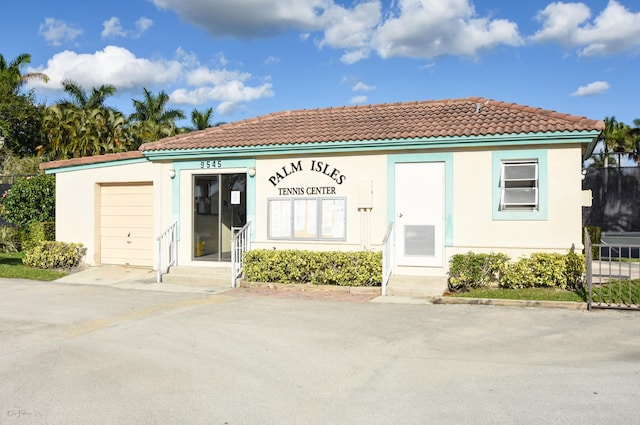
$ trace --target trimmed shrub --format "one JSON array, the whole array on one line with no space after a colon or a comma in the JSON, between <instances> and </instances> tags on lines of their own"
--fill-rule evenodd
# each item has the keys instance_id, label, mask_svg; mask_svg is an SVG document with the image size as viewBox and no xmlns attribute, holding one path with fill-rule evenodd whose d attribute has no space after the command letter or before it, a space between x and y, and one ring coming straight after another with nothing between
<instances>
[{"instance_id":1,"label":"trimmed shrub","mask_svg":"<svg viewBox=\"0 0 640 425\"><path fill-rule=\"evenodd\" d=\"M570 252L566 254L552 253L534 253L529 257L522 257L515 262L507 265L501 284L505 288L548 287L555 287L565 289L569 288L576 289L579 285L579 281L585 270L586 263L584 257L574 252Z\"/></svg>"},{"instance_id":2,"label":"trimmed shrub","mask_svg":"<svg viewBox=\"0 0 640 425\"><path fill-rule=\"evenodd\" d=\"M244 262L245 280L259 282L295 283L323 285L356 286L380 286L382 279L382 252L359 251L355 252L326 252L299 250L275 250L257 249L245 253Z\"/></svg>"},{"instance_id":3,"label":"trimmed shrub","mask_svg":"<svg viewBox=\"0 0 640 425\"><path fill-rule=\"evenodd\" d=\"M86 248L82 244L76 243L70 243L50 241L45 241L25 251L25 255L23 259L23 264L33 267L44 269L71 269L79 265L86 252Z\"/></svg>"},{"instance_id":4,"label":"trimmed shrub","mask_svg":"<svg viewBox=\"0 0 640 425\"><path fill-rule=\"evenodd\" d=\"M451 257L449 273L449 290L456 292L485 287L495 284L503 288L554 287L566 289L579 289L582 283L581 279L585 271L586 263L583 255L571 251L566 254L552 253L534 253L527 257L520 258L516 261L509 261L509 257L503 253L479 254L471 252L464 254L457 254Z\"/></svg>"},{"instance_id":5,"label":"trimmed shrub","mask_svg":"<svg viewBox=\"0 0 640 425\"><path fill-rule=\"evenodd\" d=\"M586 259L584 255L578 254L571 250L565 257L564 271L565 275L566 287L570 289L579 289L583 287L583 277L586 271Z\"/></svg>"},{"instance_id":6,"label":"trimmed shrub","mask_svg":"<svg viewBox=\"0 0 640 425\"><path fill-rule=\"evenodd\" d=\"M501 287L514 289L518 288L533 287L536 279L533 270L532 259L524 257L526 258L521 258L515 262L507 264L504 275L501 281Z\"/></svg>"},{"instance_id":7,"label":"trimmed shrub","mask_svg":"<svg viewBox=\"0 0 640 425\"><path fill-rule=\"evenodd\" d=\"M499 284L509 258L506 254L500 253L478 254L471 252L464 254L456 254L451 257L449 264L449 275L448 284L449 290L455 292L466 291L472 289L489 286L493 283Z\"/></svg>"}]
</instances>

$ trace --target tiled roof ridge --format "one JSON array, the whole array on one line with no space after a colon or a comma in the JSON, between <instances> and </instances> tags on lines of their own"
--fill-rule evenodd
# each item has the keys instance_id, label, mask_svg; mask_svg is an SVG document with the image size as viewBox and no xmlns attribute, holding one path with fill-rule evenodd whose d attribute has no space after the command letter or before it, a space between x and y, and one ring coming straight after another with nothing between
<instances>
[{"instance_id":1,"label":"tiled roof ridge","mask_svg":"<svg viewBox=\"0 0 640 425\"><path fill-rule=\"evenodd\" d=\"M454 98L419 100L400 102L384 103L357 105L347 105L322 107L307 109L306 108L277 111L221 125L218 128L222 129L247 125L255 122L259 122L278 118L283 115L298 115L302 114L364 109L372 109L402 107L413 105L428 104L453 104L476 103L482 106L493 106L516 110L529 113L548 116L553 118L576 122L585 121L595 123L599 121L591 119L584 116L578 116L537 107L533 107L512 102L508 102L477 96L468 96L470 97ZM194 132L183 135L194 135Z\"/></svg>"},{"instance_id":2,"label":"tiled roof ridge","mask_svg":"<svg viewBox=\"0 0 640 425\"><path fill-rule=\"evenodd\" d=\"M469 135L473 133L485 135L509 132L545 132L558 130L603 129L602 121L557 112L478 96L453 98L361 105L338 106L278 111L206 129L201 131L183 134L144 144L138 149L145 151L172 149L195 149L211 146L268 145L275 142L288 144L306 142L325 142L331 139L350 140L361 137L368 138L389 138L422 137L430 132L430 137ZM456 116L467 115L467 121L450 124L443 123ZM413 127L407 120L420 120L422 115L427 121L417 122ZM375 128L374 122L384 122L383 127ZM398 124L404 121L404 125L389 126L390 120ZM381 120L375 119L379 110ZM489 112L490 119L482 112Z\"/></svg>"},{"instance_id":3,"label":"tiled roof ridge","mask_svg":"<svg viewBox=\"0 0 640 425\"><path fill-rule=\"evenodd\" d=\"M550 110L523 105L511 102L497 101L492 99L476 98L478 102L482 102L486 105L489 105L508 108L539 115L544 115L553 118L560 119L577 123L583 121L586 123L592 123L596 124L600 121L591 119L584 116L578 116L566 113L558 112L554 110Z\"/></svg>"}]
</instances>

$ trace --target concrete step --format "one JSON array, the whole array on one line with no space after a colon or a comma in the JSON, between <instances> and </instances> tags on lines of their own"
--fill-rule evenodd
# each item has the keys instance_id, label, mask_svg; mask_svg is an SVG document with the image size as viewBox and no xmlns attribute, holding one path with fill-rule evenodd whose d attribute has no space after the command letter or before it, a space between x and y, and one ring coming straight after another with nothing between
<instances>
[{"instance_id":1,"label":"concrete step","mask_svg":"<svg viewBox=\"0 0 640 425\"><path fill-rule=\"evenodd\" d=\"M447 277L429 276L399 275L392 274L387 285L387 296L392 296L416 298L425 298L430 299L441 296L447 291Z\"/></svg>"},{"instance_id":2,"label":"concrete step","mask_svg":"<svg viewBox=\"0 0 640 425\"><path fill-rule=\"evenodd\" d=\"M230 266L226 267L202 267L180 266L174 266L170 268L168 273L163 275L162 279L163 283L180 284L199 286L226 286L230 287L231 283L231 270Z\"/></svg>"}]
</instances>

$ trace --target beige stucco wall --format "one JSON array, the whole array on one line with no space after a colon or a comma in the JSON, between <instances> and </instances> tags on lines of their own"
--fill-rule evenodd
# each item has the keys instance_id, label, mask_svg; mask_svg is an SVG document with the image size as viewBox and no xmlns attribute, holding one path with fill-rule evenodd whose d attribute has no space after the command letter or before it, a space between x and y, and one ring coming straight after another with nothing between
<instances>
[{"instance_id":1,"label":"beige stucco wall","mask_svg":"<svg viewBox=\"0 0 640 425\"><path fill-rule=\"evenodd\" d=\"M255 215L248 217L253 223L253 248L305 249L314 250L344 250L379 249L387 228L388 207L393 191L387 187L388 162L386 154L356 155L343 155L328 153L324 155L274 156L255 160L256 175L250 179L255 186L255 193L247 192L248 197L255 196ZM579 147L553 147L547 151L548 189L548 214L546 220L494 220L492 210L493 197L492 152L481 150L455 152L448 166L453 164L451 246L445 247L443 268L411 268L411 274L445 275L450 255L471 250L477 252L501 251L515 257L537 251L566 251L572 244L581 249L581 152ZM98 186L103 183L152 182L154 186L154 229L157 236L176 219L180 217L178 265L206 265L191 258L194 243L192 222L193 216L192 183L194 174L208 174L219 171L192 169L178 170L177 178L171 179L169 171L178 164L141 162L66 171L57 172L56 231L58 240L83 243L88 249L86 259L87 264L96 264L97 206ZM346 197L346 231L344 240L280 240L268 238L268 199L311 197L315 196ZM226 168L220 172L247 173L246 168ZM327 195L308 194L314 188L327 188ZM286 189L301 188L304 195L293 195ZM312 161L324 163L318 170L311 170ZM364 188L368 183L372 189L370 200ZM179 200L172 199L173 191L182 193ZM228 263L212 263L209 265L228 267ZM416 191L424 183L416 182Z\"/></svg>"},{"instance_id":2,"label":"beige stucco wall","mask_svg":"<svg viewBox=\"0 0 640 425\"><path fill-rule=\"evenodd\" d=\"M478 252L498 251L505 252L515 257L537 251L553 251L566 252L574 243L577 249L581 249L581 206L583 202L581 188L581 151L579 147L552 148L547 151L548 173L548 215L546 220L493 220L492 192L493 188L492 171L492 152L486 151L456 153L454 157L454 225L453 246L447 249L448 256L461 252L473 251Z\"/></svg>"},{"instance_id":3,"label":"beige stucco wall","mask_svg":"<svg viewBox=\"0 0 640 425\"><path fill-rule=\"evenodd\" d=\"M99 184L106 183L152 182L154 186L154 223L155 235L159 234L161 228L170 222L170 203L171 187L168 172L169 166L164 164L153 164L148 162L85 169L56 173L56 240L70 242L81 242L87 249L85 262L90 265L97 265L96 250L96 238L98 234L97 206L99 205ZM154 265L156 254L154 249Z\"/></svg>"},{"instance_id":4,"label":"beige stucco wall","mask_svg":"<svg viewBox=\"0 0 640 425\"><path fill-rule=\"evenodd\" d=\"M386 174L387 164L385 155L362 155L356 156L334 155L311 155L295 157L279 157L257 160L256 165L256 228L254 247L261 248L269 248L321 250L354 250L379 248L386 230L386 215L387 189ZM286 240L268 239L268 200L287 198L311 198L318 197L346 197L346 238L342 241L312 240ZM287 191L292 190L303 191L304 195L292 195ZM323 190L326 194L313 194ZM311 169L314 160L316 170Z\"/></svg>"}]
</instances>

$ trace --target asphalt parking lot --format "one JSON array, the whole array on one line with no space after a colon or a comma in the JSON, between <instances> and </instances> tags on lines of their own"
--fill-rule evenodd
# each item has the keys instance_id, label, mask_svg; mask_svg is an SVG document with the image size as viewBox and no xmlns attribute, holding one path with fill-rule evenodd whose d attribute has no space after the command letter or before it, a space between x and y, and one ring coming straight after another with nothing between
<instances>
[{"instance_id":1,"label":"asphalt parking lot","mask_svg":"<svg viewBox=\"0 0 640 425\"><path fill-rule=\"evenodd\" d=\"M36 282L0 279L0 424L476 424L637 424L637 396L640 392L640 313L463 305L403 304L375 303L361 297L333 299L298 295L279 296L267 291L233 290L217 294L150 291L99 286Z\"/></svg>"}]
</instances>

